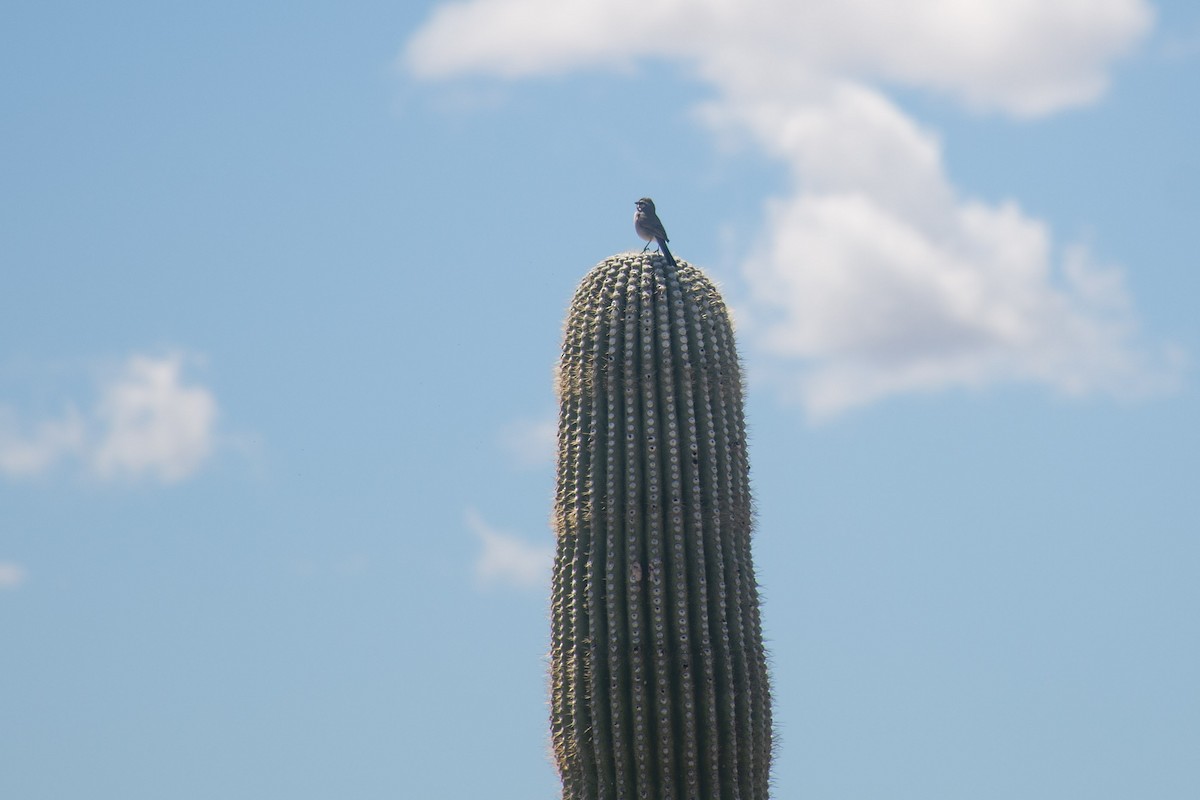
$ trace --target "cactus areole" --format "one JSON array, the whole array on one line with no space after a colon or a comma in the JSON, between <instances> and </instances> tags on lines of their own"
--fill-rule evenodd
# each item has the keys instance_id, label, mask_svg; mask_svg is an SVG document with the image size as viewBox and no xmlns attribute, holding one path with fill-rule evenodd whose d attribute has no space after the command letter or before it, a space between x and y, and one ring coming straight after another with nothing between
<instances>
[{"instance_id":1,"label":"cactus areole","mask_svg":"<svg viewBox=\"0 0 1200 800\"><path fill-rule=\"evenodd\" d=\"M555 517L557 544L551 599L551 735L565 800L767 800L772 751L771 708L757 589L751 557L752 516L740 370L729 315L716 288L698 269L681 260L673 267L659 254L626 253L602 261L583 279L569 308L557 381L560 406Z\"/></svg>"}]
</instances>

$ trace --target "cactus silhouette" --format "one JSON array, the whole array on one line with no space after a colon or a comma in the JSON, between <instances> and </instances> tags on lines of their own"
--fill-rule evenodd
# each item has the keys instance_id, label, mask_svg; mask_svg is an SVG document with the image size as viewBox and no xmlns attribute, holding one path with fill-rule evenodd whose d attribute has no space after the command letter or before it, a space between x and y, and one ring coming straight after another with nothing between
<instances>
[{"instance_id":1,"label":"cactus silhouette","mask_svg":"<svg viewBox=\"0 0 1200 800\"><path fill-rule=\"evenodd\" d=\"M730 320L720 294L700 270L681 260L673 267L662 255L627 253L602 261L582 280L569 309L557 379L560 408L555 516L557 543L551 597L551 735L565 800L767 800L772 749L771 704L750 541L752 517L740 371Z\"/></svg>"}]
</instances>

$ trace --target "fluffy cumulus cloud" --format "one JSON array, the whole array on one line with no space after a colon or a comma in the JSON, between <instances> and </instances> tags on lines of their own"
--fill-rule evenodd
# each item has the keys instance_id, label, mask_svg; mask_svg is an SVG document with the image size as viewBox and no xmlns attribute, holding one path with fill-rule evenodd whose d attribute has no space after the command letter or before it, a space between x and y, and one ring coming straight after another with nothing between
<instances>
[{"instance_id":1,"label":"fluffy cumulus cloud","mask_svg":"<svg viewBox=\"0 0 1200 800\"><path fill-rule=\"evenodd\" d=\"M1177 358L1170 350L1150 351L1137 342L1137 320L1118 268L1101 264L1081 245L1058 243L1046 224L1026 213L1016 201L985 203L954 186L945 169L940 139L891 101L889 87L903 86L941 93L976 111L1030 118L1093 102L1104 93L1113 63L1137 45L1154 22L1146 0L688 0L470 0L441 5L409 42L402 57L410 72L425 79L484 73L512 78L592 67L625 68L642 58L675 58L714 89L697 116L721 135L750 143L790 168L791 190L767 203L758 247L742 268L747 292L738 318L761 372L782 384L816 418L897 393L1026 381L1074 394L1150 392L1170 382Z\"/></svg>"},{"instance_id":2,"label":"fluffy cumulus cloud","mask_svg":"<svg viewBox=\"0 0 1200 800\"><path fill-rule=\"evenodd\" d=\"M43 474L62 462L74 461L95 477L104 480L145 477L164 482L177 482L194 474L214 451L217 405L213 393L205 387L183 381L184 357L178 353L162 356L132 355L102 382L96 404L87 414L70 405L60 416L23 425L14 409L0 405L0 472L15 477Z\"/></svg>"},{"instance_id":3,"label":"fluffy cumulus cloud","mask_svg":"<svg viewBox=\"0 0 1200 800\"><path fill-rule=\"evenodd\" d=\"M487 588L498 586L523 589L548 587L554 547L549 544L535 544L513 535L497 529L488 523L475 511L469 510L466 515L466 524L482 546L475 562L476 579L480 586Z\"/></svg>"},{"instance_id":4,"label":"fluffy cumulus cloud","mask_svg":"<svg viewBox=\"0 0 1200 800\"><path fill-rule=\"evenodd\" d=\"M182 377L182 359L178 354L162 358L138 356L130 358L119 375L104 388L96 414L101 434L90 454L92 469L102 477L150 475L171 483L193 474L212 452L217 408L213 394L206 387L184 384Z\"/></svg>"},{"instance_id":5,"label":"fluffy cumulus cloud","mask_svg":"<svg viewBox=\"0 0 1200 800\"><path fill-rule=\"evenodd\" d=\"M768 204L765 235L743 268L750 294L740 318L775 379L785 384L815 417L832 414L894 393L983 386L1002 381L1036 382L1067 394L1152 392L1169 382L1176 356L1168 349L1154 354L1135 345L1136 318L1119 269L1097 263L1083 245L1057 246L1046 224L1026 214L1014 200L992 205L961 195L945 174L938 136L920 127L876 89L845 81L815 88L809 101L800 104L762 97L715 101L701 111L712 125L752 137L758 146L792 166L796 192Z\"/></svg>"}]
</instances>

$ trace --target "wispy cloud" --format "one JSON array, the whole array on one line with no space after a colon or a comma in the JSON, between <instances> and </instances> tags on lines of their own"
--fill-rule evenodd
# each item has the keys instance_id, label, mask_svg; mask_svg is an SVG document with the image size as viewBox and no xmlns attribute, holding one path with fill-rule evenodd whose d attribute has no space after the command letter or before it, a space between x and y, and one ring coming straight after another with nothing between
<instances>
[{"instance_id":1,"label":"wispy cloud","mask_svg":"<svg viewBox=\"0 0 1200 800\"><path fill-rule=\"evenodd\" d=\"M15 477L38 476L65 462L76 462L87 473L102 480L145 477L168 483L180 481L196 473L213 452L218 409L215 397L209 388L183 380L184 355L175 353L161 356L134 354L100 383L97 401L87 413L80 412L74 404L68 404L59 416L22 425L15 409L0 405L0 472Z\"/></svg>"},{"instance_id":2,"label":"wispy cloud","mask_svg":"<svg viewBox=\"0 0 1200 800\"><path fill-rule=\"evenodd\" d=\"M13 476L34 475L47 471L62 459L79 456L85 450L86 424L76 409L68 407L58 419L42 420L29 427L28 432L22 432L18 416L13 409L0 405L0 472Z\"/></svg>"},{"instance_id":3,"label":"wispy cloud","mask_svg":"<svg viewBox=\"0 0 1200 800\"><path fill-rule=\"evenodd\" d=\"M518 466L533 468L553 463L557 440L557 422L553 417L541 419L522 419L511 422L501 429L499 438L501 444Z\"/></svg>"},{"instance_id":4,"label":"wispy cloud","mask_svg":"<svg viewBox=\"0 0 1200 800\"><path fill-rule=\"evenodd\" d=\"M1149 394L1172 385L1183 357L1170 345L1145 344L1120 267L1103 263L1079 243L1059 243L1046 223L1029 215L1016 199L986 203L955 186L946 170L940 138L890 100L887 87L901 85L942 94L976 111L1028 118L1096 102L1107 88L1112 63L1138 46L1154 23L1153 9L1146 0L929 2L925 0L709 0L703 3L642 0L470 0L439 6L409 42L401 60L414 75L432 80L475 73L515 78L589 68L626 68L641 58L676 58L715 90L696 116L721 135L751 144L789 167L791 189L767 204L764 227L742 266L746 292L737 317L758 366L817 419L900 393L1031 381L1065 393Z\"/></svg>"},{"instance_id":5,"label":"wispy cloud","mask_svg":"<svg viewBox=\"0 0 1200 800\"><path fill-rule=\"evenodd\" d=\"M0 561L0 591L5 590L14 590L20 587L26 580L27 574L25 568L19 564L11 562Z\"/></svg>"},{"instance_id":6,"label":"wispy cloud","mask_svg":"<svg viewBox=\"0 0 1200 800\"><path fill-rule=\"evenodd\" d=\"M475 575L480 586L485 588L500 587L524 589L548 587L554 548L552 544L536 544L490 526L475 510L467 510L465 517L467 526L479 541L481 548L475 561Z\"/></svg>"}]
</instances>

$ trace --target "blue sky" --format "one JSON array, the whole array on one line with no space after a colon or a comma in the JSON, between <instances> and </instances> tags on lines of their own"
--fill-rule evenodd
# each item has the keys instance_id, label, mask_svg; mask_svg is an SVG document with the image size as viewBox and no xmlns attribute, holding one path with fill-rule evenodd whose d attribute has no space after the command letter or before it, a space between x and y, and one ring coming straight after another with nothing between
<instances>
[{"instance_id":1,"label":"blue sky","mask_svg":"<svg viewBox=\"0 0 1200 800\"><path fill-rule=\"evenodd\" d=\"M716 278L735 311L746 373L760 573L779 733L775 796L817 798L1188 800L1200 795L1200 588L1200 397L1197 390L1200 198L1200 9L1181 0L898 2L479 0L465 3L39 3L6 10L0 44L0 720L0 796L18 798L555 798L558 789L547 747L545 668L555 362L565 307L580 277L607 255L634 248L633 200L654 197L676 253Z\"/></svg>"}]
</instances>

